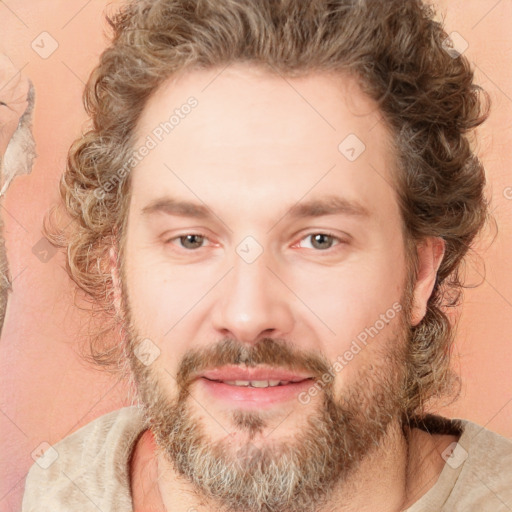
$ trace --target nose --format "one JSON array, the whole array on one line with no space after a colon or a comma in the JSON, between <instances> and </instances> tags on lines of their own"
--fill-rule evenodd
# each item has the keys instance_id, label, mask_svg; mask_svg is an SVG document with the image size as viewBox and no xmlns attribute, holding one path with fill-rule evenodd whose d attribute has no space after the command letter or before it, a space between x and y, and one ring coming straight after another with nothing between
<instances>
[{"instance_id":1,"label":"nose","mask_svg":"<svg viewBox=\"0 0 512 512\"><path fill-rule=\"evenodd\" d=\"M255 261L249 264L236 254L233 267L226 277L218 288L213 314L213 326L220 335L231 337L243 343L254 344L263 337L284 337L292 331L294 323L291 307L291 293L275 274L279 274L266 256L265 252Z\"/></svg>"}]
</instances>

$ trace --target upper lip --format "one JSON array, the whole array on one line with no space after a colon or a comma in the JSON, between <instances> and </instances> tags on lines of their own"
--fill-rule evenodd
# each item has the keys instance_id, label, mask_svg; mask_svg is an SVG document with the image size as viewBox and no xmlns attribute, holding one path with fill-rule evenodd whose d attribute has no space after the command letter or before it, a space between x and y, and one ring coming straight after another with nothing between
<instances>
[{"instance_id":1,"label":"upper lip","mask_svg":"<svg viewBox=\"0 0 512 512\"><path fill-rule=\"evenodd\" d=\"M198 376L211 380L222 381L263 381L267 380L292 381L296 382L311 378L313 376L301 372L277 368L266 368L262 367L252 368L236 366L224 366L219 368L209 369Z\"/></svg>"}]
</instances>

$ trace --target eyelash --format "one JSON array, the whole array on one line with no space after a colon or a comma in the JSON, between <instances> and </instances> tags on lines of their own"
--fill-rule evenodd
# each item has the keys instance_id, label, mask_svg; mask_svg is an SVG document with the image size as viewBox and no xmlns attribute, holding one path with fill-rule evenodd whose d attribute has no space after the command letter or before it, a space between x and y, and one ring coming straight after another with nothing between
<instances>
[{"instance_id":1,"label":"eyelash","mask_svg":"<svg viewBox=\"0 0 512 512\"><path fill-rule=\"evenodd\" d=\"M339 242L332 247L324 250L316 250L316 252L321 252L326 253L336 249L334 248L347 242L329 231L318 231L316 232L311 232L303 236L299 241L300 242L305 239L312 236L317 235L325 235ZM173 241L178 240L185 237L190 235L195 236L199 236L208 241L208 236L202 233L196 232L191 232L183 234L177 236L166 240L166 244L172 244ZM196 249L187 249L180 247L183 251L188 252L194 252L204 247L202 246Z\"/></svg>"}]
</instances>

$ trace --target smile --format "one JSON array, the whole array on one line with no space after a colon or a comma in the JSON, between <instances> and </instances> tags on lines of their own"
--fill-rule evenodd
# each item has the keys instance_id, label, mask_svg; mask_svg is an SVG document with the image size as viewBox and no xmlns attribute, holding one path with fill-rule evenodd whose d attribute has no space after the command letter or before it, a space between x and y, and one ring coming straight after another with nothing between
<instances>
[{"instance_id":1,"label":"smile","mask_svg":"<svg viewBox=\"0 0 512 512\"><path fill-rule=\"evenodd\" d=\"M214 380L214 382L222 382L227 385L243 387L263 388L272 387L282 386L286 385L290 383L300 382L306 379L302 379L299 381L290 381L268 380L251 380L253 381L245 380L223 381Z\"/></svg>"}]
</instances>

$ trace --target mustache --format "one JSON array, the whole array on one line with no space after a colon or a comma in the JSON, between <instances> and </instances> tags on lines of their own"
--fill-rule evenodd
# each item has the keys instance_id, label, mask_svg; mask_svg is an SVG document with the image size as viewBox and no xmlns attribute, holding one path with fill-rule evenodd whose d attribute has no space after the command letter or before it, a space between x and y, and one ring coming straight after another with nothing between
<instances>
[{"instance_id":1,"label":"mustache","mask_svg":"<svg viewBox=\"0 0 512 512\"><path fill-rule=\"evenodd\" d=\"M263 366L277 367L292 370L309 372L315 377L319 377L328 372L331 366L327 358L317 351L303 351L291 346L289 342L279 339L263 338L253 345L244 345L231 338L225 338L211 347L191 350L186 353L179 366L176 376L177 385L185 392L197 376L208 369L229 365L233 365L250 367Z\"/></svg>"}]
</instances>

